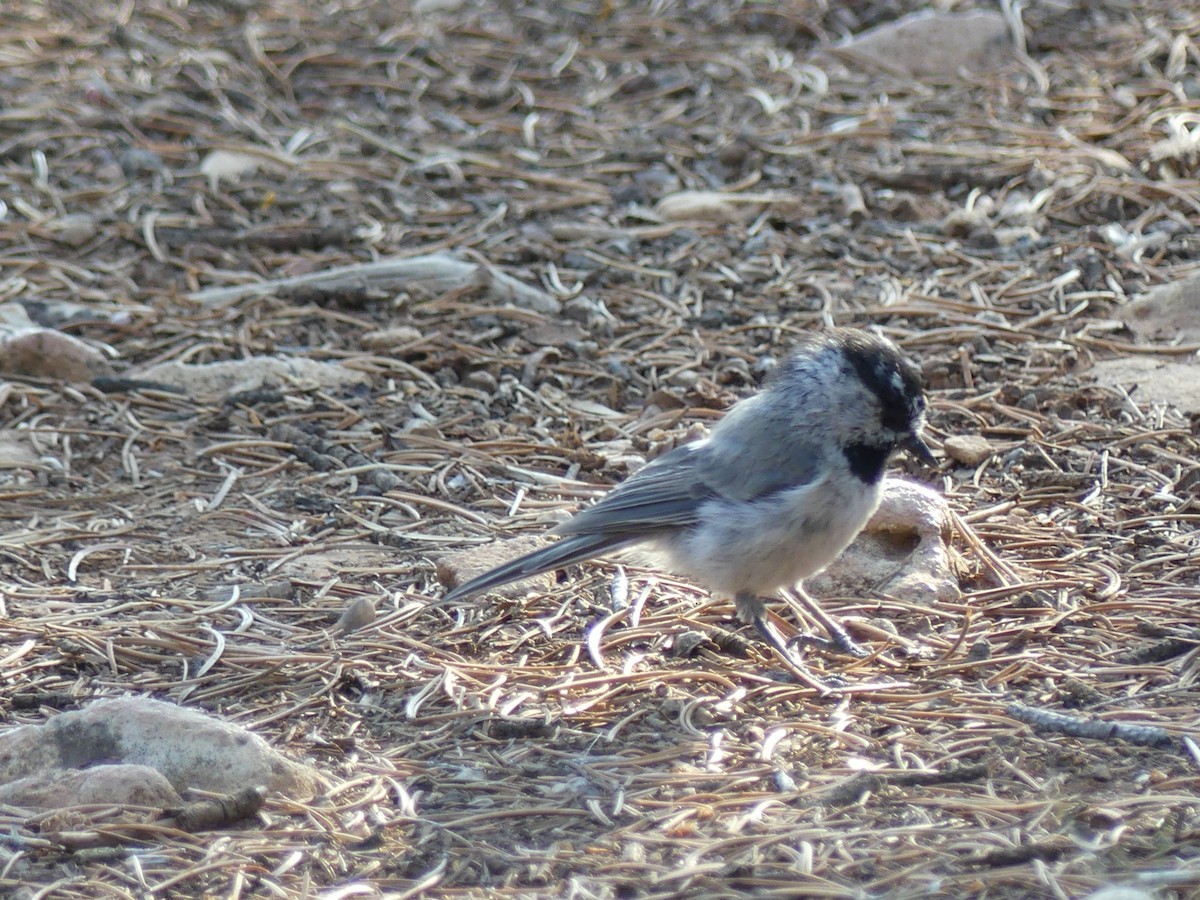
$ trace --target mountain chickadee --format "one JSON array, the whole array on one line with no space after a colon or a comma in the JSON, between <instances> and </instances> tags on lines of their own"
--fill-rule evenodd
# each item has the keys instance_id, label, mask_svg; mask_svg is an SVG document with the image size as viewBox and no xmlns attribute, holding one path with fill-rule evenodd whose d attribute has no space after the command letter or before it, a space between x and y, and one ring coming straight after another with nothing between
<instances>
[{"instance_id":1,"label":"mountain chickadee","mask_svg":"<svg viewBox=\"0 0 1200 900\"><path fill-rule=\"evenodd\" d=\"M597 502L553 530L563 539L502 565L453 589L444 599L451 602L494 587L638 545L647 561L734 599L739 619L752 624L794 669L787 646L767 619L764 597L790 585L809 606L816 606L799 583L826 567L849 545L880 504L884 466L897 449L906 449L927 465L937 464L921 435L927 408L918 370L888 339L856 329L839 329L808 338L773 372L763 391L736 404L704 439L677 448L653 460Z\"/></svg>"}]
</instances>

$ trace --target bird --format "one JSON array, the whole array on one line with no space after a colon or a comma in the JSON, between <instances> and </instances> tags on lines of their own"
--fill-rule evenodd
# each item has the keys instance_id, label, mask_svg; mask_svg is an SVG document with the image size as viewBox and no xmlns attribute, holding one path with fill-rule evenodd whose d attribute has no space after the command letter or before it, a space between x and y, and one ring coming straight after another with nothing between
<instances>
[{"instance_id":1,"label":"bird","mask_svg":"<svg viewBox=\"0 0 1200 900\"><path fill-rule=\"evenodd\" d=\"M884 336L859 328L838 328L803 336L791 353L772 370L761 391L736 403L704 438L680 446L656 458L553 530L560 540L501 565L451 589L442 602L453 603L492 588L634 547L640 560L695 582L717 595L733 598L738 619L752 626L796 671L790 648L767 619L766 599L786 587L812 608L820 608L803 590L803 581L833 563L866 524L881 502L885 466L898 451L905 449L928 467L938 463L923 436L928 405L918 367Z\"/></svg>"}]
</instances>

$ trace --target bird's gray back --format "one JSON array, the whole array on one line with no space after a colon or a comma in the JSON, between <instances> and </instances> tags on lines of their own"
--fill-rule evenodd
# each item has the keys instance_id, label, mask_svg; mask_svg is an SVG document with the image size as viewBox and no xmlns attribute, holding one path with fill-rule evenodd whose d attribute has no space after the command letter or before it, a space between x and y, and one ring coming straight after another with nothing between
<instances>
[{"instance_id":1,"label":"bird's gray back","mask_svg":"<svg viewBox=\"0 0 1200 900\"><path fill-rule=\"evenodd\" d=\"M698 523L702 506L715 499L751 501L812 482L820 475L825 460L795 420L795 416L762 406L761 394L740 403L717 426L709 438L676 449L655 460L613 490L598 503L582 511L555 530L564 535L600 532L647 535L689 527Z\"/></svg>"}]
</instances>

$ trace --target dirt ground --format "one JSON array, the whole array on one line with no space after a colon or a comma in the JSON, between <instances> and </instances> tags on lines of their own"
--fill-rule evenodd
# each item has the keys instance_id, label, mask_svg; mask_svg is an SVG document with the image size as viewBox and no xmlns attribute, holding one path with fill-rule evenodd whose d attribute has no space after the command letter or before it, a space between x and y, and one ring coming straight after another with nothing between
<instances>
[{"instance_id":1,"label":"dirt ground","mask_svg":"<svg viewBox=\"0 0 1200 900\"><path fill-rule=\"evenodd\" d=\"M38 462L0 467L0 722L33 723L97 698L133 694L170 700L244 724L338 784L310 803L272 797L255 819L212 832L105 830L120 810L79 811L80 828L111 836L86 852L44 836L37 819L0 807L0 893L40 898L454 896L1078 897L1117 882L1180 898L1200 891L1200 761L1196 754L1200 557L1196 421L1135 389L1096 385L1092 366L1107 359L1188 360L1196 335L1151 343L1120 321L1131 297L1197 271L1200 13L1178 0L1031 3L1023 12L1025 51L999 51L991 72L939 80L864 69L813 50L922 6L918 3L678 2L458 3L8 0L0 13L0 298L104 351L118 379L160 362L210 363L269 355L339 363L366 377L360 388L317 387L300 377L213 397L120 380L69 384L49 376L0 380L0 427L19 430ZM643 613L606 629L601 669L585 644L589 627L611 611L612 564L583 565L525 590L439 607L438 554L539 531L747 393L797 336L831 323L878 326L920 362L932 392L930 442L978 434L994 452L974 468L951 462L932 479L959 516L962 601L928 606L890 595L823 598L873 652L866 661L810 654L814 670L851 688L826 697L789 679L758 645L730 638L732 605L682 581L631 569L628 589ZM192 293L386 258L445 252L490 265L553 298L560 314L506 304L484 285L432 290L283 290L226 303L198 303ZM1011 706L1157 730L1157 744L1035 730ZM764 194L676 220L660 202L688 189ZM335 624L353 602L373 602L376 619L350 631ZM678 651L688 631L707 637L690 655Z\"/></svg>"}]
</instances>

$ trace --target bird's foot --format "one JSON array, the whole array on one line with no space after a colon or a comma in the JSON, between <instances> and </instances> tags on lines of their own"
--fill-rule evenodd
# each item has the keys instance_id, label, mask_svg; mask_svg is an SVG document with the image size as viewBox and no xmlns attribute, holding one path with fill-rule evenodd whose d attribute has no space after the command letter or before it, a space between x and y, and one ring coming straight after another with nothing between
<instances>
[{"instance_id":1,"label":"bird's foot","mask_svg":"<svg viewBox=\"0 0 1200 900\"><path fill-rule=\"evenodd\" d=\"M813 647L827 653L836 653L861 659L869 656L870 652L851 637L846 630L839 625L828 626L829 636L823 637L809 633L800 633L788 639L786 645L790 648L802 646Z\"/></svg>"},{"instance_id":2,"label":"bird's foot","mask_svg":"<svg viewBox=\"0 0 1200 900\"><path fill-rule=\"evenodd\" d=\"M830 683L813 673L798 655L794 653L791 649L770 624L765 617L757 616L752 621L758 632L771 646L790 673L800 682L824 694L831 693L842 685Z\"/></svg>"}]
</instances>

